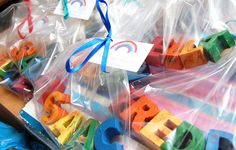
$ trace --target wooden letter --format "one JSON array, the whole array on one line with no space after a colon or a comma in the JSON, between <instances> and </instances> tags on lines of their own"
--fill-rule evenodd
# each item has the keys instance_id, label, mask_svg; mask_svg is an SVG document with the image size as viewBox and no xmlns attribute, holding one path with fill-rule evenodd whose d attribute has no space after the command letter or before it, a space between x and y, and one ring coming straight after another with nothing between
<instances>
[{"instance_id":1,"label":"wooden letter","mask_svg":"<svg viewBox=\"0 0 236 150\"><path fill-rule=\"evenodd\" d=\"M76 111L64 117L53 124L48 126L50 127L49 128L54 134L57 138L58 142L63 145L72 135L77 129L80 125L83 120L84 117L83 114L78 111Z\"/></svg>"},{"instance_id":2,"label":"wooden letter","mask_svg":"<svg viewBox=\"0 0 236 150\"><path fill-rule=\"evenodd\" d=\"M42 118L42 122L45 124L51 124L57 121L61 118L67 115L67 111L62 108L61 109L61 104L70 103L70 95L67 95L63 93L56 91L52 93L46 98L44 105L44 109L48 114L49 112L49 116L43 116Z\"/></svg>"},{"instance_id":3,"label":"wooden letter","mask_svg":"<svg viewBox=\"0 0 236 150\"><path fill-rule=\"evenodd\" d=\"M179 56L182 62L182 63L186 69L202 65L206 64L208 61L205 56L204 53L203 48L204 47L200 46L196 48L194 44L194 40L189 40L191 41L186 42L181 51L180 56Z\"/></svg>"},{"instance_id":4,"label":"wooden letter","mask_svg":"<svg viewBox=\"0 0 236 150\"><path fill-rule=\"evenodd\" d=\"M135 132L139 133L139 132L146 123L147 122L149 122L159 111L159 110L155 103L153 102L145 96L142 96L137 102L133 103L130 107L126 109L121 113L120 114L121 119L126 122L130 122L129 121L131 117L132 127Z\"/></svg>"},{"instance_id":5,"label":"wooden letter","mask_svg":"<svg viewBox=\"0 0 236 150\"><path fill-rule=\"evenodd\" d=\"M144 137L150 141L149 144L150 142L151 147L155 147L155 149L156 149L160 148L166 138L175 128L181 124L181 120L166 110L163 110L159 113L145 126L143 128L140 132Z\"/></svg>"}]
</instances>

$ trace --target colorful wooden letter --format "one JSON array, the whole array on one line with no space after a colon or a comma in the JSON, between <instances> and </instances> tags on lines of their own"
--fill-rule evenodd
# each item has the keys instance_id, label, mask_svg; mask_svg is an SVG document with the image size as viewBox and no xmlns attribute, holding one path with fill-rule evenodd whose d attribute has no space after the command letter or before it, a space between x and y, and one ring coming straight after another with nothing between
<instances>
[{"instance_id":1,"label":"colorful wooden letter","mask_svg":"<svg viewBox=\"0 0 236 150\"><path fill-rule=\"evenodd\" d=\"M31 63L29 67L26 66L26 69L24 71L24 75L28 77L28 79L33 80L34 80L38 79L45 68L48 60L43 58L39 56L35 57L32 61L32 65Z\"/></svg>"},{"instance_id":2,"label":"colorful wooden letter","mask_svg":"<svg viewBox=\"0 0 236 150\"><path fill-rule=\"evenodd\" d=\"M131 120L132 127L136 133L140 133L138 132L145 126L146 122L149 122L159 111L159 110L155 103L146 97L146 96L142 96L137 102L133 103L130 107L126 109L121 113L120 114L121 119L125 122L129 122L130 118Z\"/></svg>"},{"instance_id":3,"label":"colorful wooden letter","mask_svg":"<svg viewBox=\"0 0 236 150\"><path fill-rule=\"evenodd\" d=\"M11 60L10 59L6 59L5 61L0 64L0 77L3 78L4 78L5 75L6 77L7 71L8 69L12 67L13 64Z\"/></svg>"},{"instance_id":4,"label":"colorful wooden letter","mask_svg":"<svg viewBox=\"0 0 236 150\"><path fill-rule=\"evenodd\" d=\"M162 150L204 150L205 146L205 139L202 131L201 131L196 127L184 121L168 136L168 138L161 147Z\"/></svg>"},{"instance_id":5,"label":"colorful wooden letter","mask_svg":"<svg viewBox=\"0 0 236 150\"><path fill-rule=\"evenodd\" d=\"M79 143L83 144L84 149L89 150L93 150L94 142L94 138L96 130L99 124L98 120L90 119L88 120L74 133L72 137L66 144L67 145L71 147L73 147L75 143L77 140L78 138Z\"/></svg>"},{"instance_id":6,"label":"colorful wooden letter","mask_svg":"<svg viewBox=\"0 0 236 150\"><path fill-rule=\"evenodd\" d=\"M120 144L116 142L112 142L113 138L115 137L123 134L123 128L121 122L118 118L111 118L105 121L100 125L96 131L95 137L94 138L94 142L95 150L122 150L124 149L123 145Z\"/></svg>"},{"instance_id":7,"label":"colorful wooden letter","mask_svg":"<svg viewBox=\"0 0 236 150\"><path fill-rule=\"evenodd\" d=\"M180 54L179 56L180 58L182 63L186 69L202 65L207 63L208 62L204 54L203 48L204 47L200 46L196 48L194 44L194 40L189 40L191 41L186 42L182 49Z\"/></svg>"},{"instance_id":8,"label":"colorful wooden letter","mask_svg":"<svg viewBox=\"0 0 236 150\"><path fill-rule=\"evenodd\" d=\"M154 149L160 149L161 146L166 138L174 129L180 125L182 121L178 118L166 110L163 110L155 116L146 126L145 125L141 131L140 132L142 136L143 134L144 139L148 139L146 140L148 144L149 145Z\"/></svg>"},{"instance_id":9,"label":"colorful wooden letter","mask_svg":"<svg viewBox=\"0 0 236 150\"><path fill-rule=\"evenodd\" d=\"M41 98L38 100L40 104L44 104L44 103L47 98L54 90L60 92L66 91L65 90L65 84L59 79L55 79L49 86L46 91L42 94Z\"/></svg>"},{"instance_id":10,"label":"colorful wooden letter","mask_svg":"<svg viewBox=\"0 0 236 150\"><path fill-rule=\"evenodd\" d=\"M172 40L168 49L167 50L167 54L165 56L164 66L168 68L177 69L183 69L184 67L180 59L179 55L181 52L181 50L179 44L177 43L173 40Z\"/></svg>"},{"instance_id":11,"label":"colorful wooden letter","mask_svg":"<svg viewBox=\"0 0 236 150\"><path fill-rule=\"evenodd\" d=\"M20 72L22 72L22 73L31 66L36 56L37 55L31 55L33 56L29 56L25 57L17 63L20 67Z\"/></svg>"},{"instance_id":12,"label":"colorful wooden letter","mask_svg":"<svg viewBox=\"0 0 236 150\"><path fill-rule=\"evenodd\" d=\"M77 130L84 118L83 114L78 111L75 111L59 120L53 124L48 126L50 127L49 128L54 134L57 138L58 142L63 145L66 141L70 140L69 139L76 130Z\"/></svg>"},{"instance_id":13,"label":"colorful wooden letter","mask_svg":"<svg viewBox=\"0 0 236 150\"><path fill-rule=\"evenodd\" d=\"M209 60L214 61L212 62L217 62L221 57L221 55L222 51L228 48L234 47L235 43L233 36L228 32L230 31L226 30L221 32L220 32L207 37L206 39L203 39L200 43L204 48L206 54Z\"/></svg>"},{"instance_id":14,"label":"colorful wooden letter","mask_svg":"<svg viewBox=\"0 0 236 150\"><path fill-rule=\"evenodd\" d=\"M154 45L146 60L146 61L148 65L157 66L157 67L159 66L163 66L164 62L164 55L162 54L163 52L163 37L161 36L159 36L155 38L152 42Z\"/></svg>"},{"instance_id":15,"label":"colorful wooden letter","mask_svg":"<svg viewBox=\"0 0 236 150\"><path fill-rule=\"evenodd\" d=\"M70 103L70 95L65 94L57 91L56 91L52 93L46 98L44 105L44 110L50 115L46 116L43 116L41 119L44 124L51 124L57 121L61 118L67 115L67 111L62 108L61 109L61 104Z\"/></svg>"},{"instance_id":16,"label":"colorful wooden letter","mask_svg":"<svg viewBox=\"0 0 236 150\"><path fill-rule=\"evenodd\" d=\"M7 79L9 80L6 80L7 82L6 81L7 85L13 86L11 85L13 85L15 81L19 80L20 81L19 79L21 76L19 72L18 73L18 69L13 63L12 66L11 66L7 69L5 71L6 74L5 75L3 78L3 80ZM27 84L30 83L29 85L31 85L31 83L27 80L27 82L25 83L23 81L23 84ZM33 87L32 88L33 90Z\"/></svg>"},{"instance_id":17,"label":"colorful wooden letter","mask_svg":"<svg viewBox=\"0 0 236 150\"><path fill-rule=\"evenodd\" d=\"M232 134L222 131L211 129L208 134L207 140L207 144L205 150L233 150L235 149L233 145L234 141L234 136Z\"/></svg>"},{"instance_id":18,"label":"colorful wooden letter","mask_svg":"<svg viewBox=\"0 0 236 150\"><path fill-rule=\"evenodd\" d=\"M12 57L15 61L18 61L24 58L24 57L34 55L36 52L37 51L33 43L29 41L28 41L21 43L19 49L15 48L12 49L10 53Z\"/></svg>"},{"instance_id":19,"label":"colorful wooden letter","mask_svg":"<svg viewBox=\"0 0 236 150\"><path fill-rule=\"evenodd\" d=\"M24 57L24 52L20 50L15 47L11 50L10 54L14 61L18 61Z\"/></svg>"},{"instance_id":20,"label":"colorful wooden letter","mask_svg":"<svg viewBox=\"0 0 236 150\"><path fill-rule=\"evenodd\" d=\"M7 60L11 60L8 55L7 53L3 52L3 51L0 47L0 65L1 67L3 63L4 65Z\"/></svg>"},{"instance_id":21,"label":"colorful wooden letter","mask_svg":"<svg viewBox=\"0 0 236 150\"><path fill-rule=\"evenodd\" d=\"M93 150L94 144L94 138L96 131L97 127L99 126L99 122L98 121L93 119L89 119L89 121L88 119L80 130L79 128L79 134L78 132L79 138L79 143L82 143L84 148L84 149L89 150Z\"/></svg>"},{"instance_id":22,"label":"colorful wooden letter","mask_svg":"<svg viewBox=\"0 0 236 150\"><path fill-rule=\"evenodd\" d=\"M31 42L29 41L25 41L27 42L23 42L20 46L19 49L23 51L25 54L25 56L30 56L36 53L36 49L35 45Z\"/></svg>"}]
</instances>

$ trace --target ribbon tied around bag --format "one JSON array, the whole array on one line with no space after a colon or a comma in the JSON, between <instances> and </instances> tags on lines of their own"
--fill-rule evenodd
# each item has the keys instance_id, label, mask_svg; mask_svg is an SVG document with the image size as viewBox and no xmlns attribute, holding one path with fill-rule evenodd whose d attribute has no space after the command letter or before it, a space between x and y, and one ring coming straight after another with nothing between
<instances>
[{"instance_id":1,"label":"ribbon tied around bag","mask_svg":"<svg viewBox=\"0 0 236 150\"><path fill-rule=\"evenodd\" d=\"M84 44L75 50L70 56L66 62L66 71L69 73L74 73L78 71L83 68L88 61L103 47L104 47L103 55L102 56L101 69L102 71L107 73L106 68L109 50L111 41L113 40L111 38L112 34L111 25L109 20L108 11L108 5L106 1L104 0L96 0L96 7L99 13L103 23L105 26L108 32L107 36L103 39L99 38L96 38ZM75 55L91 47L95 46L96 44L96 47L92 49L92 50L81 64L74 68L71 67L71 58ZM100 6L100 3L104 3L106 6L106 14L104 15Z\"/></svg>"}]
</instances>

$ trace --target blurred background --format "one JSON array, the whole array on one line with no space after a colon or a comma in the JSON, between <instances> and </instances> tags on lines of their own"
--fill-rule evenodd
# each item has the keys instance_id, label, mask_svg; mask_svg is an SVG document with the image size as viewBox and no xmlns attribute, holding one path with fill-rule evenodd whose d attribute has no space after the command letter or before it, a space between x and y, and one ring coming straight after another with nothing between
<instances>
[{"instance_id":1,"label":"blurred background","mask_svg":"<svg viewBox=\"0 0 236 150\"><path fill-rule=\"evenodd\" d=\"M0 0L0 12L1 12L6 8L11 5L11 4L20 2L22 0Z\"/></svg>"}]
</instances>

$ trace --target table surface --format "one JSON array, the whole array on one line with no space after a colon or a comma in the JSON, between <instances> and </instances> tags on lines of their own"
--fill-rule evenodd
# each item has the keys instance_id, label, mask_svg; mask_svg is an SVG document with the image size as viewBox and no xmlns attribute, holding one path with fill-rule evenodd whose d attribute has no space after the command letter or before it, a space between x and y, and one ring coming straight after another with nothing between
<instances>
[{"instance_id":1,"label":"table surface","mask_svg":"<svg viewBox=\"0 0 236 150\"><path fill-rule=\"evenodd\" d=\"M2 5L8 2L6 1L8 0L0 0L0 5Z\"/></svg>"},{"instance_id":2,"label":"table surface","mask_svg":"<svg viewBox=\"0 0 236 150\"><path fill-rule=\"evenodd\" d=\"M25 104L24 101L14 94L10 92L6 89L4 87L0 86L0 104L1 104L15 116L20 120L20 118L19 114L20 110L24 107Z\"/></svg>"}]
</instances>

